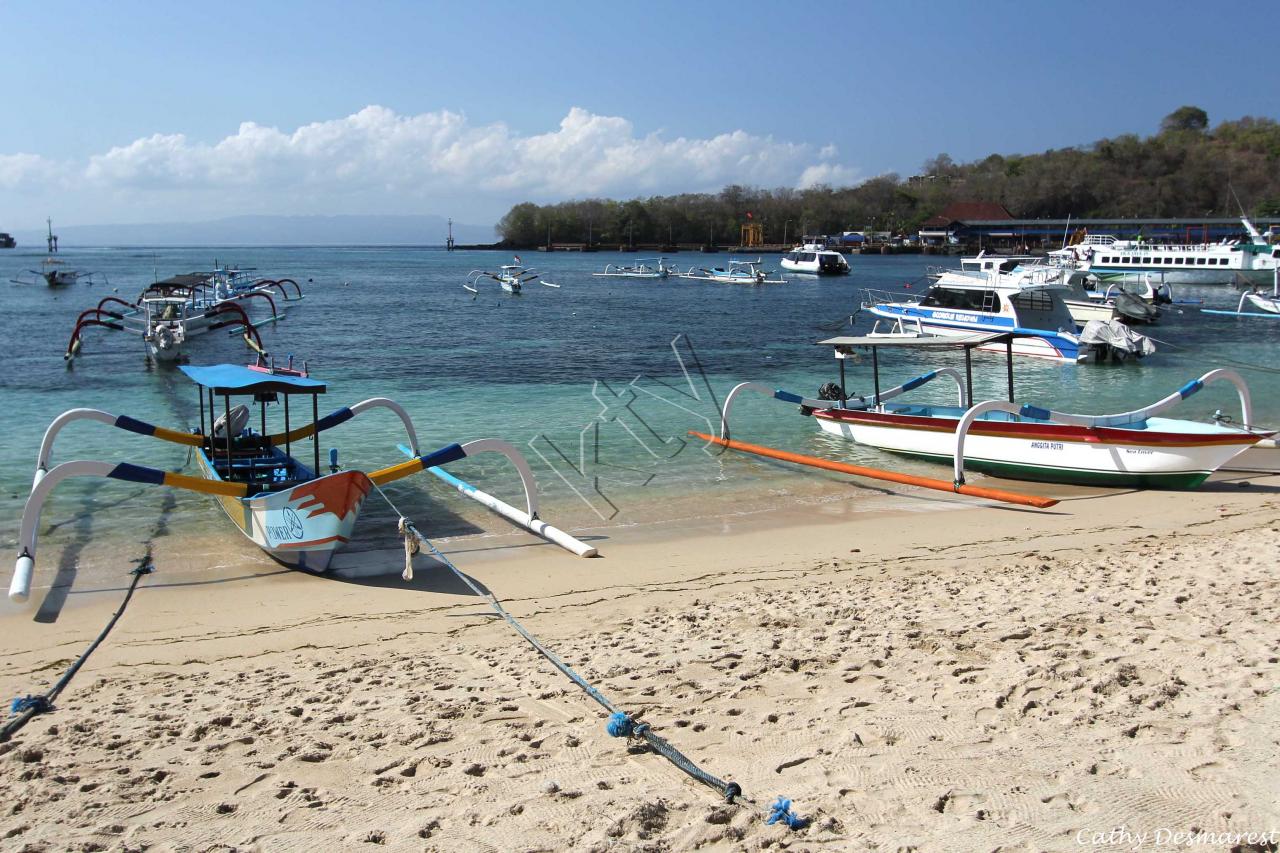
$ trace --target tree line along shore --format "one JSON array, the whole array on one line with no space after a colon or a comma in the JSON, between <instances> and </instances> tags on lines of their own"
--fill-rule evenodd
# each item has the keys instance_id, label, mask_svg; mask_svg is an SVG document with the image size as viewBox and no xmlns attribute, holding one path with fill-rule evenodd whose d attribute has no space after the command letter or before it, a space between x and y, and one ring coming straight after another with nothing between
<instances>
[{"instance_id":1,"label":"tree line along shore","mask_svg":"<svg viewBox=\"0 0 1280 853\"><path fill-rule=\"evenodd\" d=\"M532 249L553 246L586 250L628 248L678 249L755 246L766 250L791 245L803 234L838 234L848 231L904 236L916 234L923 222L958 201L993 202L1024 219L1052 218L1229 217L1246 210L1254 216L1280 216L1280 123L1271 118L1247 117L1210 127L1206 112L1187 105L1166 116L1155 135L1126 134L1084 146L1055 149L1032 155L992 155L974 162L956 163L945 152L925 162L919 175L884 174L852 187L815 186L804 189L764 189L730 185L716 193L691 193L626 200L582 199L543 205L525 202L513 206L495 227L500 240L493 248ZM744 239L748 228L757 228L755 241Z\"/></svg>"}]
</instances>

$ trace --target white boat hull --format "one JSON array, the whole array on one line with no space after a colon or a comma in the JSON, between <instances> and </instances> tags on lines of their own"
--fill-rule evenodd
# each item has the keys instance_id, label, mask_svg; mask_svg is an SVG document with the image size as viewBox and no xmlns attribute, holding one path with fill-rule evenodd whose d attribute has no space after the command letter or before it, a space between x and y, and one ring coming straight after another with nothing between
<instances>
[{"instance_id":1,"label":"white boat hull","mask_svg":"<svg viewBox=\"0 0 1280 853\"><path fill-rule=\"evenodd\" d=\"M368 477L361 471L343 471L318 478L279 492L265 493L247 498L216 496L226 514L245 536L277 560L288 565L320 573L327 569L335 552L350 540L363 503L371 487ZM198 456L206 476L214 480L206 453L200 452Z\"/></svg>"},{"instance_id":2,"label":"white boat hull","mask_svg":"<svg viewBox=\"0 0 1280 853\"><path fill-rule=\"evenodd\" d=\"M966 437L964 448L965 466L1019 479L1101 485L1192 488L1250 446L1250 439L1238 431L1168 419L1151 418L1147 430L1096 430L1039 422L977 421ZM822 430L871 447L928 458L950 464L955 456L957 419L900 415L889 422L871 413L837 419L820 412L814 416Z\"/></svg>"}]
</instances>

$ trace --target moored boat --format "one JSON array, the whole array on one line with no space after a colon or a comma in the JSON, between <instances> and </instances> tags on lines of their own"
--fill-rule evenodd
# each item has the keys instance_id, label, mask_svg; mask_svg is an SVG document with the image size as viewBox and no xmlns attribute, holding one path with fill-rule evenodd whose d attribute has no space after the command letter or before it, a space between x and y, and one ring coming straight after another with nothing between
<instances>
[{"instance_id":1,"label":"moored boat","mask_svg":"<svg viewBox=\"0 0 1280 853\"><path fill-rule=\"evenodd\" d=\"M826 244L806 237L805 242L795 247L781 258L780 263L781 268L788 271L817 275L847 275L850 271L850 266L843 254L829 248Z\"/></svg>"},{"instance_id":2,"label":"moored boat","mask_svg":"<svg viewBox=\"0 0 1280 853\"><path fill-rule=\"evenodd\" d=\"M731 259L726 266L718 267L691 269L680 276L683 278L733 284L745 284L749 285L785 283L785 279L780 276L776 278L769 278L769 272L763 268L761 258L754 261L742 261Z\"/></svg>"},{"instance_id":3,"label":"moored boat","mask_svg":"<svg viewBox=\"0 0 1280 853\"><path fill-rule=\"evenodd\" d=\"M812 415L822 431L887 451L952 464L955 484L963 484L966 467L1011 478L1048 482L1147 488L1193 488L1245 450L1274 435L1274 431L1253 426L1250 390L1238 374L1225 368L1210 371L1167 397L1141 409L1109 415L1082 415L1013 402L1013 335L995 333L950 339L886 339L871 337L836 337L819 343L833 347L841 366L841 385L816 399L744 382L725 399L721 438L727 438L732 404L742 391L751 390L800 405L802 414ZM877 352L883 348L926 350L956 348L965 350L965 372L945 366L917 377L881 393ZM1241 420L1208 423L1163 417L1163 413L1212 382L1227 382L1235 387L1241 405ZM996 345L1007 351L1008 401L973 402L971 350ZM844 360L863 348L872 350L874 393L849 396L844 390ZM956 406L889 402L938 378L951 378L958 387Z\"/></svg>"},{"instance_id":4,"label":"moored boat","mask_svg":"<svg viewBox=\"0 0 1280 853\"><path fill-rule=\"evenodd\" d=\"M378 487L425 470L456 484L458 480L435 467L483 452L497 452L513 462L524 486L527 511L517 510L463 483L465 493L533 532L583 556L594 556L595 550L538 519L536 484L525 460L511 444L494 439L449 444L421 455L416 431L408 413L391 399L373 398L318 417L318 397L327 391L327 384L310 376L306 369L278 368L260 362L255 365L183 366L183 370L197 387L201 426L192 433L161 427L127 416L90 409L73 409L57 417L46 431L38 455L37 470L20 525L19 552L9 597L22 602L29 593L36 554L38 521L45 502L57 484L71 477L100 477L211 494L243 535L281 563L314 572L326 571L336 551L350 539L364 500ZM80 420L90 420L193 449L201 471L198 477L128 463L81 460L50 466L54 441L65 425ZM329 452L328 471L322 470L319 434L375 408L389 409L399 417L405 429L410 459L374 471L342 470L335 448ZM299 397L310 402L310 424L292 428L289 401ZM282 399L283 430L267 432L267 406ZM251 429L248 406L231 406L231 397L248 397L260 407L259 430ZM293 444L312 438L309 464L293 454ZM223 415L216 416L216 402L222 401Z\"/></svg>"},{"instance_id":5,"label":"moored boat","mask_svg":"<svg viewBox=\"0 0 1280 853\"><path fill-rule=\"evenodd\" d=\"M975 276L956 274L931 286L923 297L911 299L898 294L867 289L861 308L877 318L872 334L895 337L948 336L968 336L975 333L1017 332L1012 348L1015 354L1073 363L1095 360L1095 351L1076 334L1076 322L1064 300L1068 288L1056 282L1035 283L1010 280L993 273Z\"/></svg>"},{"instance_id":6,"label":"moored boat","mask_svg":"<svg viewBox=\"0 0 1280 853\"><path fill-rule=\"evenodd\" d=\"M1127 240L1104 234L1090 234L1077 244L1050 252L1050 256L1072 265L1080 271L1094 275L1104 282L1109 279L1135 277L1144 274L1163 274L1164 281L1170 284L1231 284L1237 275L1259 285L1270 279L1272 273L1280 264L1280 246L1271 246L1247 217L1242 217L1242 224L1249 237L1247 241L1232 240L1219 243L1187 244L1161 244L1140 240Z\"/></svg>"},{"instance_id":7,"label":"moored boat","mask_svg":"<svg viewBox=\"0 0 1280 853\"><path fill-rule=\"evenodd\" d=\"M280 319L283 309L276 304L301 300L303 296L300 286L291 279L256 279L241 271L218 268L213 271L178 275L156 282L144 289L133 304L112 296L102 298L96 307L80 313L63 357L69 363L81 352L84 332L89 328L98 327L137 335L143 340L148 356L158 362L174 362L185 358L188 340L209 331L230 326L242 330L247 343L257 352L264 353L257 326ZM255 304L249 300L262 300L269 308L268 316L252 322L243 305Z\"/></svg>"},{"instance_id":8,"label":"moored boat","mask_svg":"<svg viewBox=\"0 0 1280 853\"><path fill-rule=\"evenodd\" d=\"M637 259L634 263L622 265L607 264L603 271L592 273L593 277L605 277L647 279L664 279L672 275L680 275L679 269L667 266L665 257L645 259Z\"/></svg>"},{"instance_id":9,"label":"moored boat","mask_svg":"<svg viewBox=\"0 0 1280 853\"><path fill-rule=\"evenodd\" d=\"M480 281L487 278L498 282L502 290L508 293L515 294L521 293L523 285L539 278L540 274L534 269L520 265L518 256L517 263L500 266L497 272L481 270L472 270L468 275L464 288L473 293L478 293L478 285Z\"/></svg>"}]
</instances>

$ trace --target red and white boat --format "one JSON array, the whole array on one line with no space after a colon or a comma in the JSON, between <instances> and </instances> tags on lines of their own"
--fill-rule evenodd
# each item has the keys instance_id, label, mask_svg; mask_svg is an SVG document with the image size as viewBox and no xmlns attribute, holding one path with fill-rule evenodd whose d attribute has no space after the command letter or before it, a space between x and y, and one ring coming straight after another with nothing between
<instances>
[{"instance_id":1,"label":"red and white boat","mask_svg":"<svg viewBox=\"0 0 1280 853\"><path fill-rule=\"evenodd\" d=\"M824 432L888 451L952 464L955 484L963 484L965 468L1022 480L1146 488L1193 488L1244 451L1275 434L1253 425L1249 389L1237 372L1225 369L1212 370L1156 403L1136 410L1110 415L1074 414L1013 402L1012 335L992 334L946 339L888 339L877 337L839 337L820 342L834 347L841 366L841 387L827 390L826 399L813 399L751 383L739 384L725 400L721 437L727 437L730 408L741 391L752 390L801 406L801 413L812 416ZM964 349L965 373L949 367L931 371L885 392L880 391L878 351L882 349ZM1220 381L1235 386L1242 410L1239 421L1200 422L1162 417L1163 413L1205 386ZM972 402L972 349L1003 345L1007 353L1008 401ZM844 360L860 348L872 350L874 394L850 397L844 393ZM957 406L891 402L907 392L946 376L958 385Z\"/></svg>"}]
</instances>

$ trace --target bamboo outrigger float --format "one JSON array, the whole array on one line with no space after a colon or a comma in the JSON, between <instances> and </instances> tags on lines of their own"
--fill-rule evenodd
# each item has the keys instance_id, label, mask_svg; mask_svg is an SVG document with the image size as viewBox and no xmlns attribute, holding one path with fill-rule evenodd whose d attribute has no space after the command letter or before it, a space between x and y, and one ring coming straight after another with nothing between
<instances>
[{"instance_id":1,"label":"bamboo outrigger float","mask_svg":"<svg viewBox=\"0 0 1280 853\"><path fill-rule=\"evenodd\" d=\"M184 432L93 409L72 409L57 417L47 429L40 448L36 473L20 526L19 553L9 595L15 602L28 599L36 554L38 521L46 499L60 482L74 477L101 477L188 490L215 496L225 513L246 537L283 564L315 572L326 571L335 552L350 538L364 500L372 489L428 469L464 493L527 529L583 557L595 556L596 549L539 520L536 482L523 456L508 442L492 439L453 443L422 455L413 421L401 405L387 398L372 398L319 417L318 397L328 389L324 382L310 377L306 369L276 368L260 361L257 365L185 366L181 368L197 385L200 404L200 429ZM54 440L65 426L79 420L95 421L141 435L193 448L203 477L198 477L131 464L81 460L50 466ZM336 448L329 452L328 472L322 471L318 434L377 407L390 410L401 420L406 432L408 460L370 472L340 469ZM484 452L506 455L521 476L527 510L516 509L440 470L439 466ZM291 428L290 399L310 397L310 424ZM282 399L283 432L267 432L267 405ZM258 431L248 429L251 412L246 405L231 407L232 396L249 396L260 408ZM292 454L292 443L313 437L313 455L309 466ZM222 403L222 415L215 415L218 398Z\"/></svg>"}]
</instances>

